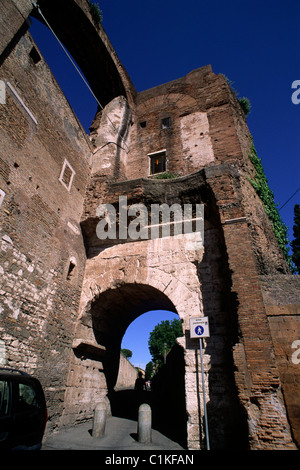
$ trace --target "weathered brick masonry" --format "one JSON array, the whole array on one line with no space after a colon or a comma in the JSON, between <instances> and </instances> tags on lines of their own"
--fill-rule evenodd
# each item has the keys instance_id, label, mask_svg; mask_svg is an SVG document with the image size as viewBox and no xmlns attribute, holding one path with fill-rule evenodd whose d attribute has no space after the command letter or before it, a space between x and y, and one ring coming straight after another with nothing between
<instances>
[{"instance_id":1,"label":"weathered brick masonry","mask_svg":"<svg viewBox=\"0 0 300 470\"><path fill-rule=\"evenodd\" d=\"M104 108L98 111L87 137L28 31L27 17L31 13L39 17L30 0L4 0L0 23L1 80L5 80L6 100L0 106L1 138L0 161L0 222L1 250L0 359L2 364L19 367L35 374L41 381L46 392L49 420L47 431L91 419L95 405L100 398L111 397L117 382L122 337L130 323L141 314L153 309L165 309L178 313L185 331L169 358L167 373L176 374L178 413L186 446L190 449L205 449L204 411L201 396L198 343L190 338L189 321L192 316L209 316L211 336L204 341L204 363L211 445L212 449L290 449L299 447L299 407L300 365L291 360L299 334L299 277L291 275L263 206L249 181L255 172L248 155L252 140L243 111L223 76L214 74L208 65L174 81L137 94L101 26L93 24L86 0L39 1L42 11L80 65ZM173 238L153 240L100 240L96 232L99 204L112 204L119 218L119 196L127 197L128 205L142 202L149 210L152 204L203 204L205 212L204 246L187 251L183 240ZM160 395L162 415L172 416L166 386ZM175 179L156 179L171 174Z\"/></svg>"}]
</instances>

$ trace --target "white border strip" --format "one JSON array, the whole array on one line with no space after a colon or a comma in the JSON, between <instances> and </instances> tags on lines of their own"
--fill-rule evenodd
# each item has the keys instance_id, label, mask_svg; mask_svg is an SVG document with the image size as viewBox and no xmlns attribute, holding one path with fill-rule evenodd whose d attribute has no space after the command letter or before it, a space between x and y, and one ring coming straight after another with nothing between
<instances>
[{"instance_id":1,"label":"white border strip","mask_svg":"<svg viewBox=\"0 0 300 470\"><path fill-rule=\"evenodd\" d=\"M1 188L0 191L0 206L1 206L6 194Z\"/></svg>"},{"instance_id":2,"label":"white border strip","mask_svg":"<svg viewBox=\"0 0 300 470\"><path fill-rule=\"evenodd\" d=\"M36 119L32 113L29 109L25 104L21 98L16 91L8 81L6 83L9 88L21 105L25 110L29 116L33 121L36 125L38 124Z\"/></svg>"}]
</instances>

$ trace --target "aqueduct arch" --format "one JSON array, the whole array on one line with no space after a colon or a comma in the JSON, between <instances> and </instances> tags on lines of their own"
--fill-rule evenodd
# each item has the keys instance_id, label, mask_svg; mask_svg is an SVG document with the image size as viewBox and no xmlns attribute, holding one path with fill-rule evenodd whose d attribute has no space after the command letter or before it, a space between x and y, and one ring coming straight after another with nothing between
<instances>
[{"instance_id":1,"label":"aqueduct arch","mask_svg":"<svg viewBox=\"0 0 300 470\"><path fill-rule=\"evenodd\" d=\"M40 0L36 2L52 28L60 40L72 55L83 72L90 86L100 103L104 106L117 96L124 95L130 104L136 92L127 74L101 25L95 23L89 10L87 2L79 0L65 0L62 2L58 0ZM30 13L42 22L43 20L36 9Z\"/></svg>"}]
</instances>

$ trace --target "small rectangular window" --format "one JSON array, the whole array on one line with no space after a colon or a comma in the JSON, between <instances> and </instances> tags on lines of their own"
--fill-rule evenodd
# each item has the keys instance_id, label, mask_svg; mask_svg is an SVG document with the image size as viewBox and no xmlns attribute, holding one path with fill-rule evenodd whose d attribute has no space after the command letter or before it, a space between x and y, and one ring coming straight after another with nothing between
<instances>
[{"instance_id":1,"label":"small rectangular window","mask_svg":"<svg viewBox=\"0 0 300 470\"><path fill-rule=\"evenodd\" d=\"M30 58L31 58L34 63L35 64L36 64L41 60L41 56L40 55L35 47L32 47L31 51L29 53Z\"/></svg>"},{"instance_id":2,"label":"small rectangular window","mask_svg":"<svg viewBox=\"0 0 300 470\"><path fill-rule=\"evenodd\" d=\"M18 386L18 399L16 404L16 408L17 412L20 412L28 410L30 406L31 407L42 408L42 403L40 398L36 391L32 386L27 384L19 383Z\"/></svg>"},{"instance_id":3,"label":"small rectangular window","mask_svg":"<svg viewBox=\"0 0 300 470\"><path fill-rule=\"evenodd\" d=\"M171 127L171 118L169 117L162 119L162 129L166 129L170 127Z\"/></svg>"},{"instance_id":4,"label":"small rectangular window","mask_svg":"<svg viewBox=\"0 0 300 470\"><path fill-rule=\"evenodd\" d=\"M154 174L159 173L166 171L166 153L167 152L164 151L156 153L152 154L149 154L150 160L150 175Z\"/></svg>"},{"instance_id":5,"label":"small rectangular window","mask_svg":"<svg viewBox=\"0 0 300 470\"><path fill-rule=\"evenodd\" d=\"M66 188L69 192L70 191L75 172L67 160L65 159L62 170L60 175L59 180Z\"/></svg>"}]
</instances>

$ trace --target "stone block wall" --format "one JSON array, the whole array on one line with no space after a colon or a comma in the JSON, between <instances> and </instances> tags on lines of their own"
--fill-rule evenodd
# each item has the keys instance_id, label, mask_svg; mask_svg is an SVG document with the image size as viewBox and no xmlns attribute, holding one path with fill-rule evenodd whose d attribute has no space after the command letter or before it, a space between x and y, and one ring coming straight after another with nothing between
<instances>
[{"instance_id":1,"label":"stone block wall","mask_svg":"<svg viewBox=\"0 0 300 470\"><path fill-rule=\"evenodd\" d=\"M120 356L119 369L115 390L126 389L133 389L135 384L135 382L138 376L138 371L125 356L121 353Z\"/></svg>"},{"instance_id":2,"label":"stone block wall","mask_svg":"<svg viewBox=\"0 0 300 470\"><path fill-rule=\"evenodd\" d=\"M283 395L293 436L300 449L300 405L299 401L300 387L300 276L285 275L271 276L261 276L262 291L274 347L275 354L282 386Z\"/></svg>"}]
</instances>

